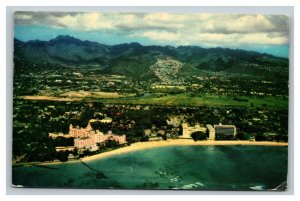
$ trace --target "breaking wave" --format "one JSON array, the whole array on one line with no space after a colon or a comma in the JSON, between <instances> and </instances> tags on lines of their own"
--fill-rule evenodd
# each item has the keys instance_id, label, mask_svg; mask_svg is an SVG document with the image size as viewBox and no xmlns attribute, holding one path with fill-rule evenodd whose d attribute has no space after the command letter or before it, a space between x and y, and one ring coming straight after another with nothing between
<instances>
[{"instance_id":1,"label":"breaking wave","mask_svg":"<svg viewBox=\"0 0 300 201\"><path fill-rule=\"evenodd\" d=\"M197 182L195 183L183 185L182 187L179 187L179 189L198 189L206 185L204 185L204 184L200 182Z\"/></svg>"},{"instance_id":2,"label":"breaking wave","mask_svg":"<svg viewBox=\"0 0 300 201\"><path fill-rule=\"evenodd\" d=\"M250 189L255 190L265 190L263 185L259 185L255 186L249 187Z\"/></svg>"}]
</instances>

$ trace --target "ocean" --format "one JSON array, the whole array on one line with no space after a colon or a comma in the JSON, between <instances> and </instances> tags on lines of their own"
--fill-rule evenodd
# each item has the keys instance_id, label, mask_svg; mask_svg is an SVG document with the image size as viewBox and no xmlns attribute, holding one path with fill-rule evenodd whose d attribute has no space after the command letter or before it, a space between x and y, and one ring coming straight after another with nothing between
<instances>
[{"instance_id":1,"label":"ocean","mask_svg":"<svg viewBox=\"0 0 300 201\"><path fill-rule=\"evenodd\" d=\"M283 182L287 180L287 166L288 152L287 147L277 146L220 145L216 146L178 146L162 147L142 150L108 157L83 163L79 162L69 163L54 164L39 166L13 166L12 171L12 184L27 187L52 188L100 188L105 189L109 188L124 189L187 189L210 190L268 190L273 189Z\"/></svg>"}]
</instances>

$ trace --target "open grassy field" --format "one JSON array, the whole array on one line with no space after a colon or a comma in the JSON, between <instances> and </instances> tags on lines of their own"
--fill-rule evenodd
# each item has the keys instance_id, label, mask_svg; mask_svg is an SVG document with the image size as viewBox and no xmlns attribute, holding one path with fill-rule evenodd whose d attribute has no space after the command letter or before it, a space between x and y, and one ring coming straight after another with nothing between
<instances>
[{"instance_id":1,"label":"open grassy field","mask_svg":"<svg viewBox=\"0 0 300 201\"><path fill-rule=\"evenodd\" d=\"M186 94L156 94L154 93L147 96L139 97L111 97L99 98L99 96L95 96L69 97L51 97L43 96L42 98L39 96L28 96L20 97L21 99L34 100L44 100L67 101L97 101L105 103L124 104L129 104L152 105L167 105L169 106L173 105L186 107L197 106L212 106L216 107L221 106L227 106L250 107L265 107L277 109L288 109L288 101L287 99L272 97L242 97L244 101L236 100L232 97L226 96L206 95L201 97L191 97Z\"/></svg>"},{"instance_id":2,"label":"open grassy field","mask_svg":"<svg viewBox=\"0 0 300 201\"><path fill-rule=\"evenodd\" d=\"M60 94L61 97L76 98L83 98L87 97L94 98L117 98L132 97L136 95L133 93L125 93L121 94L116 92L98 92L80 91L70 91Z\"/></svg>"},{"instance_id":3,"label":"open grassy field","mask_svg":"<svg viewBox=\"0 0 300 201\"><path fill-rule=\"evenodd\" d=\"M252 97L243 97L244 99L248 99L248 101L242 101L234 100L233 97L223 96L212 96L214 95L199 97L191 97L186 94L173 94L175 95L168 94L164 96L160 96L157 94L152 94L146 97L136 97L116 99L106 99L100 100L106 103L127 104L141 104L166 105L189 106L229 106L260 107L269 107L281 109L288 109L288 101L281 98L269 97L258 97L260 98Z\"/></svg>"}]
</instances>

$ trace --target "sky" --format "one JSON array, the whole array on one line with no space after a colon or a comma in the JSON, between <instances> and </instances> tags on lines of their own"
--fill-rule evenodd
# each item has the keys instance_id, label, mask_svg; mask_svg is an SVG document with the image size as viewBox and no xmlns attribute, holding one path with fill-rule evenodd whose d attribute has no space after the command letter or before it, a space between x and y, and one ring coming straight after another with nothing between
<instances>
[{"instance_id":1,"label":"sky","mask_svg":"<svg viewBox=\"0 0 300 201\"><path fill-rule=\"evenodd\" d=\"M42 40L47 41L61 35L69 35L84 40L94 41L108 45L112 45L124 43L137 42L143 45L169 45L174 46L189 45L198 46L206 48L217 47L251 50L283 57L288 57L289 47L289 18L285 15L240 14L223 14L203 13L191 14L161 13L111 13L89 12L16 12L14 18L14 37L22 41L37 40Z\"/></svg>"}]
</instances>

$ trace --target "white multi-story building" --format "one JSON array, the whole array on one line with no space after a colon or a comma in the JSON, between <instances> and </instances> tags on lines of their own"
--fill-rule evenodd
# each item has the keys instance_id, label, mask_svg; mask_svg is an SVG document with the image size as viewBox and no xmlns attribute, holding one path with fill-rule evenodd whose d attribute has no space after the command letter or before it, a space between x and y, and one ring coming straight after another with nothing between
<instances>
[{"instance_id":1,"label":"white multi-story building","mask_svg":"<svg viewBox=\"0 0 300 201\"><path fill-rule=\"evenodd\" d=\"M198 131L206 133L204 132L206 132L206 128L204 127L202 127L198 124L194 126L190 126L190 128L187 123L182 123L182 131L183 129L182 137L185 138L191 138L191 134L195 132L199 132Z\"/></svg>"},{"instance_id":2,"label":"white multi-story building","mask_svg":"<svg viewBox=\"0 0 300 201\"><path fill-rule=\"evenodd\" d=\"M207 126L206 124L206 127L208 130L209 135L208 140L215 140L215 130L212 125L208 124Z\"/></svg>"},{"instance_id":3,"label":"white multi-story building","mask_svg":"<svg viewBox=\"0 0 300 201\"><path fill-rule=\"evenodd\" d=\"M236 129L235 125L224 125L220 124L218 125L214 125L215 133L217 135L222 135L231 136L235 137L237 132L236 133Z\"/></svg>"},{"instance_id":4,"label":"white multi-story building","mask_svg":"<svg viewBox=\"0 0 300 201\"><path fill-rule=\"evenodd\" d=\"M205 133L208 131L208 140L215 140L216 136L228 136L235 137L237 133L235 125L222 125L222 124L211 126L213 125L207 124L206 127L201 127L199 124L194 126L190 126L186 123L182 123L182 137L185 138L191 138L191 134L199 131Z\"/></svg>"}]
</instances>

